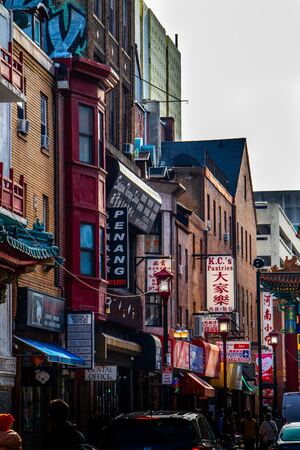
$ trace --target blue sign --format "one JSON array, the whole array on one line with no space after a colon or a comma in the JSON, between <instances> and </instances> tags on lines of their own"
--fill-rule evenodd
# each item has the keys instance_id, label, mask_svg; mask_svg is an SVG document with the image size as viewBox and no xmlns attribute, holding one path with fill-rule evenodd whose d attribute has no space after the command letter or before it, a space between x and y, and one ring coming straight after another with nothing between
<instances>
[{"instance_id":1,"label":"blue sign","mask_svg":"<svg viewBox=\"0 0 300 450\"><path fill-rule=\"evenodd\" d=\"M203 374L204 372L204 353L203 348L197 346L192 344L190 344L190 370Z\"/></svg>"}]
</instances>

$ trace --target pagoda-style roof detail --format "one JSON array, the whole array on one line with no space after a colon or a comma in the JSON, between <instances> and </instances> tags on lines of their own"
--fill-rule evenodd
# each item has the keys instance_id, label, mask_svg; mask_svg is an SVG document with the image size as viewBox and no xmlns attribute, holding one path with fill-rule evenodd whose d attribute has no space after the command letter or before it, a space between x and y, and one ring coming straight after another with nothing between
<instances>
[{"instance_id":1,"label":"pagoda-style roof detail","mask_svg":"<svg viewBox=\"0 0 300 450\"><path fill-rule=\"evenodd\" d=\"M290 260L286 257L283 268L279 268L276 266L272 266L269 271L261 272L260 276L260 280L263 287L269 290L276 298L289 301L290 302L295 302L300 295L300 266L297 257L293 256Z\"/></svg>"}]
</instances>

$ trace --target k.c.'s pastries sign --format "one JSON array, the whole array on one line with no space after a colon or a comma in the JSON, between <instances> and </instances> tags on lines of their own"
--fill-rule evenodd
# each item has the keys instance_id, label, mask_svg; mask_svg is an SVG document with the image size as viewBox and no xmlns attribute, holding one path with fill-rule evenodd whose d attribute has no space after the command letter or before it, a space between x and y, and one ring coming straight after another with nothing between
<instances>
[{"instance_id":1,"label":"k.c.'s pastries sign","mask_svg":"<svg viewBox=\"0 0 300 450\"><path fill-rule=\"evenodd\" d=\"M112 157L108 156L107 163L109 175L107 179L108 192L107 207L116 208L127 208L128 212L128 219L130 223L140 229L145 233L149 233L152 227L161 206L161 199L159 194L152 189L125 166Z\"/></svg>"}]
</instances>

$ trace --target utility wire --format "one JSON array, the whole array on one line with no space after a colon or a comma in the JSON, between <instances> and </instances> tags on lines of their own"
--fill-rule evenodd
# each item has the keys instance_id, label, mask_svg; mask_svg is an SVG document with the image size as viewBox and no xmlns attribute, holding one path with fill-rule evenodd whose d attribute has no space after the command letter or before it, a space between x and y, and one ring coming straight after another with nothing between
<instances>
[{"instance_id":1,"label":"utility wire","mask_svg":"<svg viewBox=\"0 0 300 450\"><path fill-rule=\"evenodd\" d=\"M100 292L99 289L95 288L84 281L80 279L80 278L70 271L61 263L51 256L49 258L62 269L71 276L77 281L87 287L97 292ZM156 292L157 292L156 289L151 289L151 290L137 294L124 295L107 293L106 294L109 298L109 296L117 298L135 298ZM43 248L37 240L30 234L26 228L22 223L18 221L18 219L15 214L11 211L4 205L1 205L8 211L9 211L22 227L26 234L30 237L32 241L36 243L39 248L43 249Z\"/></svg>"},{"instance_id":2,"label":"utility wire","mask_svg":"<svg viewBox=\"0 0 300 450\"><path fill-rule=\"evenodd\" d=\"M175 101L179 102L183 102L187 103L190 101L188 100L184 100L180 99L173 95L161 88L160 88L152 83L142 78L138 75L137 74L133 74L135 77L144 82L148 84L158 90L175 99Z\"/></svg>"}]
</instances>

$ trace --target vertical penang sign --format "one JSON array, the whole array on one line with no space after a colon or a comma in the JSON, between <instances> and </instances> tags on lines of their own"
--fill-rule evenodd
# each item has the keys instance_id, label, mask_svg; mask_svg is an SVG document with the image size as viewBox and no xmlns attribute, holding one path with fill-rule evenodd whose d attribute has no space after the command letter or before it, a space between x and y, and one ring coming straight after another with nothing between
<instances>
[{"instance_id":1,"label":"vertical penang sign","mask_svg":"<svg viewBox=\"0 0 300 450\"><path fill-rule=\"evenodd\" d=\"M228 313L234 311L235 301L235 279L234 275L235 269L233 256L227 255L216 255L207 257L207 309L209 312L220 313Z\"/></svg>"},{"instance_id":2,"label":"vertical penang sign","mask_svg":"<svg viewBox=\"0 0 300 450\"><path fill-rule=\"evenodd\" d=\"M107 208L107 277L110 288L128 288L128 215L127 208Z\"/></svg>"}]
</instances>

